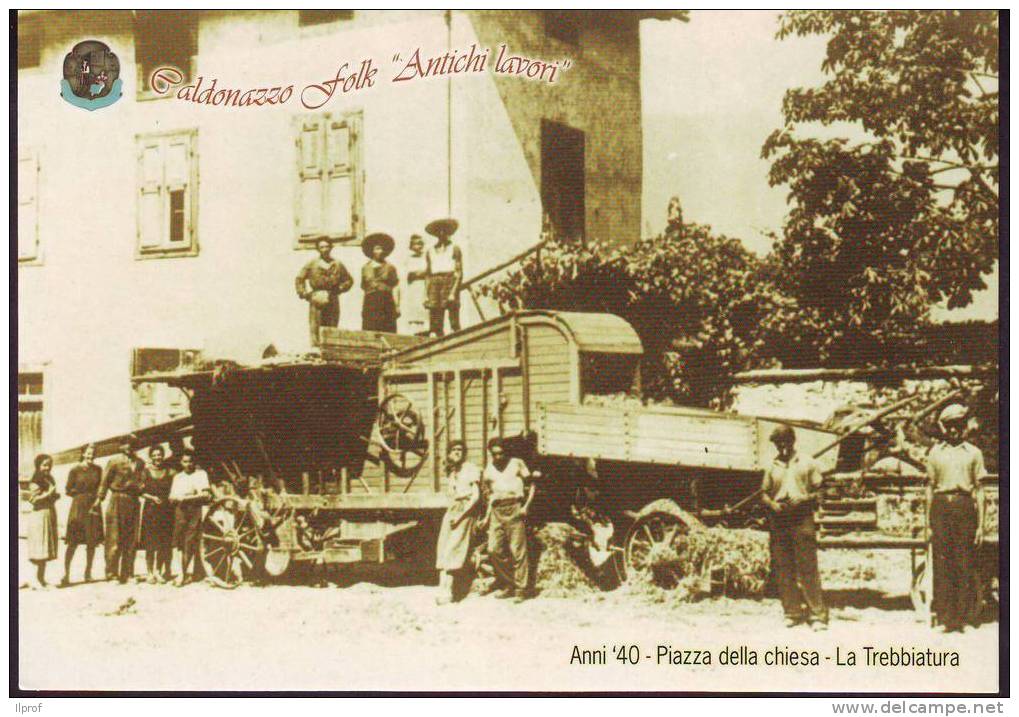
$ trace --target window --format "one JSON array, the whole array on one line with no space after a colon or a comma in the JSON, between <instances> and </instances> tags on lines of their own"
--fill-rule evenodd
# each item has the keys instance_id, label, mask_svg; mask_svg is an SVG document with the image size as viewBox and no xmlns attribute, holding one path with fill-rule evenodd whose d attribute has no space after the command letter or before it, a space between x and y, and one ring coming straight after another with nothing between
<instances>
[{"instance_id":1,"label":"window","mask_svg":"<svg viewBox=\"0 0 1019 717\"><path fill-rule=\"evenodd\" d=\"M541 192L543 207L555 236L562 239L583 240L585 233L585 136L582 131L554 122L543 120L541 126Z\"/></svg>"},{"instance_id":2,"label":"window","mask_svg":"<svg viewBox=\"0 0 1019 717\"><path fill-rule=\"evenodd\" d=\"M578 14L570 11L555 10L543 11L544 17L545 31L548 36L574 46L578 45L580 40L580 18Z\"/></svg>"},{"instance_id":3,"label":"window","mask_svg":"<svg viewBox=\"0 0 1019 717\"><path fill-rule=\"evenodd\" d=\"M297 118L297 161L298 183L295 220L298 246L312 243L317 236L325 235L334 240L349 241L360 240L363 230L363 173L361 169L361 132L362 120L360 112L338 115L322 114L304 116Z\"/></svg>"},{"instance_id":4,"label":"window","mask_svg":"<svg viewBox=\"0 0 1019 717\"><path fill-rule=\"evenodd\" d=\"M139 135L136 140L138 151L138 251L140 257L152 257L197 254L197 186L196 131L191 130L169 134Z\"/></svg>"},{"instance_id":5,"label":"window","mask_svg":"<svg viewBox=\"0 0 1019 717\"><path fill-rule=\"evenodd\" d=\"M191 12L182 10L166 11L135 11L135 54L137 69L137 93L140 99L151 99L161 97L173 97L173 93L161 95L152 92L149 85L149 79L153 71L160 67L175 67L184 74L184 85L192 76L192 59L197 53L197 25L195 17Z\"/></svg>"},{"instance_id":6,"label":"window","mask_svg":"<svg viewBox=\"0 0 1019 717\"><path fill-rule=\"evenodd\" d=\"M133 381L132 416L132 429L140 429L189 415L190 409L188 397L181 389L164 383ZM136 379L154 373L164 373L195 368L200 358L200 351L192 349L139 348L134 350L132 365L132 378Z\"/></svg>"},{"instance_id":7,"label":"window","mask_svg":"<svg viewBox=\"0 0 1019 717\"><path fill-rule=\"evenodd\" d=\"M18 263L29 263L38 262L40 258L39 235L39 217L38 200L39 170L38 155L34 150L22 149L18 155L18 172L17 179L18 209L17 221L18 227Z\"/></svg>"},{"instance_id":8,"label":"window","mask_svg":"<svg viewBox=\"0 0 1019 717\"><path fill-rule=\"evenodd\" d=\"M345 20L349 20L353 18L353 10L298 10L298 25L303 26L316 25Z\"/></svg>"},{"instance_id":9,"label":"window","mask_svg":"<svg viewBox=\"0 0 1019 717\"><path fill-rule=\"evenodd\" d=\"M19 474L32 475L34 456L42 451L42 422L44 377L42 372L41 371L18 372L18 410Z\"/></svg>"},{"instance_id":10,"label":"window","mask_svg":"<svg viewBox=\"0 0 1019 717\"><path fill-rule=\"evenodd\" d=\"M42 42L40 25L19 20L17 40L18 60L18 70L40 67L41 62L41 48Z\"/></svg>"}]
</instances>

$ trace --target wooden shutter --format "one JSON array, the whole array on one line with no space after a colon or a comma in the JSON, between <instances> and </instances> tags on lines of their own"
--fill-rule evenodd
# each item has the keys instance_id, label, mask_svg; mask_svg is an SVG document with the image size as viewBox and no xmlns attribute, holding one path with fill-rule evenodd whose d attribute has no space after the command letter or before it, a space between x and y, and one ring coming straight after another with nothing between
<instances>
[{"instance_id":1,"label":"wooden shutter","mask_svg":"<svg viewBox=\"0 0 1019 717\"><path fill-rule=\"evenodd\" d=\"M323 193L324 137L323 118L312 116L299 118L297 145L298 175L298 191L296 213L297 232L300 238L307 238L324 232L323 217Z\"/></svg>"},{"instance_id":2,"label":"wooden shutter","mask_svg":"<svg viewBox=\"0 0 1019 717\"><path fill-rule=\"evenodd\" d=\"M179 242L190 245L192 240L191 211L192 198L190 193L192 158L192 134L170 136L166 140L165 156L166 160L164 178L167 196L166 211L171 211L172 205L169 198L173 192L181 192L183 197L183 231L180 236ZM172 241L173 237L170 228L171 216L166 218L167 225L165 229L168 239Z\"/></svg>"},{"instance_id":3,"label":"wooden shutter","mask_svg":"<svg viewBox=\"0 0 1019 717\"><path fill-rule=\"evenodd\" d=\"M164 156L165 142L162 137L142 138L139 153L139 182L138 229L139 246L143 249L159 247L168 230L166 227L167 219L164 207L165 203L164 188Z\"/></svg>"},{"instance_id":4,"label":"wooden shutter","mask_svg":"<svg viewBox=\"0 0 1019 717\"><path fill-rule=\"evenodd\" d=\"M351 237L355 235L356 215L354 189L354 169L352 160L355 138L354 129L345 117L328 120L326 137L327 157L325 196L325 222L326 232L332 237Z\"/></svg>"},{"instance_id":5,"label":"wooden shutter","mask_svg":"<svg viewBox=\"0 0 1019 717\"><path fill-rule=\"evenodd\" d=\"M34 151L26 151L19 153L18 164L18 260L31 260L38 257L38 179L39 174L38 159Z\"/></svg>"}]
</instances>

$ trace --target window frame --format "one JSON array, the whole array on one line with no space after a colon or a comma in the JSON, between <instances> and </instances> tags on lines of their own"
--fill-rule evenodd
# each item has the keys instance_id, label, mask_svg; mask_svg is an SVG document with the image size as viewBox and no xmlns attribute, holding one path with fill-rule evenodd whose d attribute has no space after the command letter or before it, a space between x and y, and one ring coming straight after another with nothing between
<instances>
[{"instance_id":1,"label":"window frame","mask_svg":"<svg viewBox=\"0 0 1019 717\"><path fill-rule=\"evenodd\" d=\"M26 159L34 162L35 175L34 212L34 231L35 247L33 255L22 257L20 253L20 237L18 238L19 244L17 254L19 268L23 266L38 266L43 264L43 252L40 228L40 221L41 213L40 206L41 166L39 149L31 146L19 147L17 158L19 164ZM18 186L19 194L16 198L18 211L20 215L21 198L19 181ZM17 217L18 230L20 234L20 217Z\"/></svg>"},{"instance_id":2,"label":"window frame","mask_svg":"<svg viewBox=\"0 0 1019 717\"><path fill-rule=\"evenodd\" d=\"M155 67L146 67L138 52L140 30L137 20L132 30L133 45L136 80L135 95L136 101L149 101L163 99L169 99L175 97L174 91L163 94L153 91L149 84L149 75ZM189 26L189 48L192 52L188 57L188 67L176 67L183 74L183 83L190 83L193 76L197 75L196 68L198 53L198 36L197 19L185 17Z\"/></svg>"},{"instance_id":3,"label":"window frame","mask_svg":"<svg viewBox=\"0 0 1019 717\"><path fill-rule=\"evenodd\" d=\"M365 235L365 175L363 159L363 110L358 109L349 111L301 113L295 116L291 127L294 137L293 210L294 214L293 249L304 251L314 247L316 241L324 232L301 234L301 198L304 167L302 163L302 137L305 123L311 119L320 122L322 136L326 138L321 147L318 170L324 177L329 171L328 163L329 151L327 135L330 122L340 118L346 121L348 128L348 164L350 168L352 209L351 214L352 233L348 235L325 233L334 244L342 246L358 245ZM322 206L325 207L325 197L327 193L327 183L322 181Z\"/></svg>"},{"instance_id":4,"label":"window frame","mask_svg":"<svg viewBox=\"0 0 1019 717\"><path fill-rule=\"evenodd\" d=\"M197 349L184 349L153 347L132 347L131 370L131 411L130 422L134 431L190 415L190 395L183 388L160 382L150 382L142 380L149 373L139 373L142 352L151 351L177 354L177 363L174 370L187 369L194 369L201 360L201 351ZM179 404L185 408L177 415L170 415L173 406L171 399L176 393L180 396ZM139 388L144 385L152 392L153 402L149 404L144 403ZM140 419L147 417L155 417L153 422L145 423Z\"/></svg>"},{"instance_id":5,"label":"window frame","mask_svg":"<svg viewBox=\"0 0 1019 717\"><path fill-rule=\"evenodd\" d=\"M354 20L355 16L355 10L349 9L344 10L338 9L331 9L327 10L321 9L312 9L300 9L296 11L297 15L297 26L303 30L309 28L316 28L343 22L350 22ZM302 13L306 12L323 13L350 13L345 17L334 17L314 22L302 22Z\"/></svg>"},{"instance_id":6,"label":"window frame","mask_svg":"<svg viewBox=\"0 0 1019 717\"><path fill-rule=\"evenodd\" d=\"M135 135L135 148L136 152L135 205L136 232L135 239L135 259L140 260L188 257L195 257L200 253L198 223L199 182L198 128L184 129L150 133L140 133ZM170 197L165 178L166 158L165 151L162 157L163 167L163 179L159 187L165 213L163 217L160 245L153 247L142 247L142 225L141 194L144 183L141 154L145 142L157 139L163 142L170 138L179 136L188 137L189 147L188 185L186 191L186 201L189 202L186 212L190 240L181 247L170 246L168 236L170 228Z\"/></svg>"}]
</instances>

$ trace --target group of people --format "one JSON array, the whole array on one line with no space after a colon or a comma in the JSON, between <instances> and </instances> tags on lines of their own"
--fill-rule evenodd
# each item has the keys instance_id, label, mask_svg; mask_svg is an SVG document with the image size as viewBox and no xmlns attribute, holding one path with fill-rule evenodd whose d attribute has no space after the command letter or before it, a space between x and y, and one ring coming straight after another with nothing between
<instances>
[{"instance_id":1,"label":"group of people","mask_svg":"<svg viewBox=\"0 0 1019 717\"><path fill-rule=\"evenodd\" d=\"M133 578L137 550L144 550L147 581L153 583L171 581L178 587L194 580L200 574L199 548L202 507L212 497L208 474L197 466L193 452L183 448L169 462L163 446L153 446L148 453L149 460L146 464L136 455L134 439L128 438L121 444L119 453L110 459L103 471L95 461L95 445L86 445L82 451L81 460L68 473L66 491L71 500L65 534L64 574L59 586L69 586L71 569L78 546L86 549L85 582L91 582L96 548L104 546L106 579L125 583ZM34 472L25 498L31 509L27 527L28 557L36 567L36 580L39 586L46 586L46 565L58 555L58 532L55 504L59 496L52 474L53 458L44 454L36 457ZM172 559L175 548L178 553L180 569L175 579L172 573Z\"/></svg>"},{"instance_id":2,"label":"group of people","mask_svg":"<svg viewBox=\"0 0 1019 717\"><path fill-rule=\"evenodd\" d=\"M975 624L979 598L975 566L975 550L983 543L985 498L980 479L986 474L981 450L965 440L968 411L962 404L951 404L940 412L939 421L942 437L930 450L927 457L927 517L932 556L933 582L931 609L940 629L946 632L962 632L967 624ZM816 531L814 513L822 486L822 473L812 458L796 451L794 429L782 424L770 435L778 453L772 465L765 473L761 488L762 500L770 513L770 549L772 566L787 627L808 623L815 630L824 630L829 620L818 569Z\"/></svg>"},{"instance_id":3,"label":"group of people","mask_svg":"<svg viewBox=\"0 0 1019 717\"><path fill-rule=\"evenodd\" d=\"M502 439L492 438L487 445L490 461L483 470L468 460L466 443L461 440L450 442L447 453L448 492L452 502L443 517L437 547L436 567L440 572L440 593L436 602L447 603L455 600L476 566L471 561L472 550L480 541L476 536L480 533L484 536L485 550L495 572L495 579L490 586L492 591L499 590L497 597L521 602L531 597L530 568L525 521L534 498L536 473L532 473L521 458L509 457Z\"/></svg>"},{"instance_id":4,"label":"group of people","mask_svg":"<svg viewBox=\"0 0 1019 717\"><path fill-rule=\"evenodd\" d=\"M67 522L63 586L69 585L71 568L78 546L86 551L85 582L91 581L96 547L105 543L106 579L125 583L133 577L136 550L145 550L146 578L150 583L170 581L173 549L180 555L176 586L195 580L201 568L198 560L202 507L213 497L208 475L196 465L193 452L184 448L170 463L161 445L150 448L148 464L137 458L132 440L127 438L102 471L95 461L95 446L88 445L69 474L65 491L72 500ZM440 603L452 602L475 569L475 548L483 547L496 575L491 589L503 588L498 596L523 601L532 594L525 522L535 494L535 476L521 459L509 456L503 439L495 438L487 443L490 460L483 470L468 459L466 442L458 440L449 443L446 464L450 504L442 519L434 563L440 574ZM983 542L985 501L981 481L985 473L982 452L964 439L968 411L955 403L942 410L939 421L943 437L928 453L927 515L933 558L932 611L943 631L960 631L975 619L978 597L974 568L975 549ZM763 478L760 495L769 512L771 562L787 627L807 623L815 630L825 630L829 619L818 569L815 512L822 487L822 474L814 459L797 451L795 429L783 423L770 435L778 453ZM26 498L31 508L28 524L28 558L37 566L37 584L45 586L46 563L57 558L58 534L55 504L59 496L52 474L53 458L39 454Z\"/></svg>"},{"instance_id":5,"label":"group of people","mask_svg":"<svg viewBox=\"0 0 1019 717\"><path fill-rule=\"evenodd\" d=\"M418 234L411 235L409 243L409 264L405 273L407 292L401 293L399 271L387 260L396 247L393 237L384 233L374 233L364 237L362 250L368 260L362 267L360 287L364 293L362 307L362 330L396 333L402 305L423 306L428 311L428 326L420 319L414 318L408 321L408 333L438 336L444 335L447 315L450 329L457 332L460 328L460 292L463 279L463 259L461 249L451 238L460 225L453 218L434 220L425 227L425 232L435 237L435 244L426 248L424 239ZM312 346L320 344L319 328L338 327L340 315L339 297L353 287L354 281L343 263L332 257L332 240L321 236L316 243L317 256L302 268L294 282L298 296L309 303L309 326Z\"/></svg>"}]
</instances>

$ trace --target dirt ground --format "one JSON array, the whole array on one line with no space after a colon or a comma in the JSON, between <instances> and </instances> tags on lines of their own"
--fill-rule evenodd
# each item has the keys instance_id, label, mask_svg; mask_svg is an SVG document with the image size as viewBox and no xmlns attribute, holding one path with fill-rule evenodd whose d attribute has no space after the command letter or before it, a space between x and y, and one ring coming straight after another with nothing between
<instances>
[{"instance_id":1,"label":"dirt ground","mask_svg":"<svg viewBox=\"0 0 1019 717\"><path fill-rule=\"evenodd\" d=\"M20 681L23 688L129 690L527 690L922 691L997 691L998 682L998 625L994 621L960 635L939 635L918 620L908 601L909 557L902 553L851 554L837 551L822 554L823 578L832 613L830 630L815 634L805 627L784 628L777 601L714 598L688 604L669 595L636 593L626 587L568 598L540 596L522 605L475 594L454 605L435 605L435 588L415 576L365 575L323 588L292 584L224 590L200 583L179 589L165 585L96 583L18 592ZM958 651L959 667L867 667L863 647ZM820 666L767 666L762 663L772 649L819 652ZM758 666L719 665L719 651L742 646L759 654ZM685 659L711 654L712 664L672 664L658 659L659 646L688 652ZM606 646L607 665L570 665L574 650L598 650ZM614 657L614 647L636 645L637 664L624 664ZM856 652L856 666L841 665L850 651ZM61 571L54 562L48 574L55 581Z\"/></svg>"}]
</instances>

